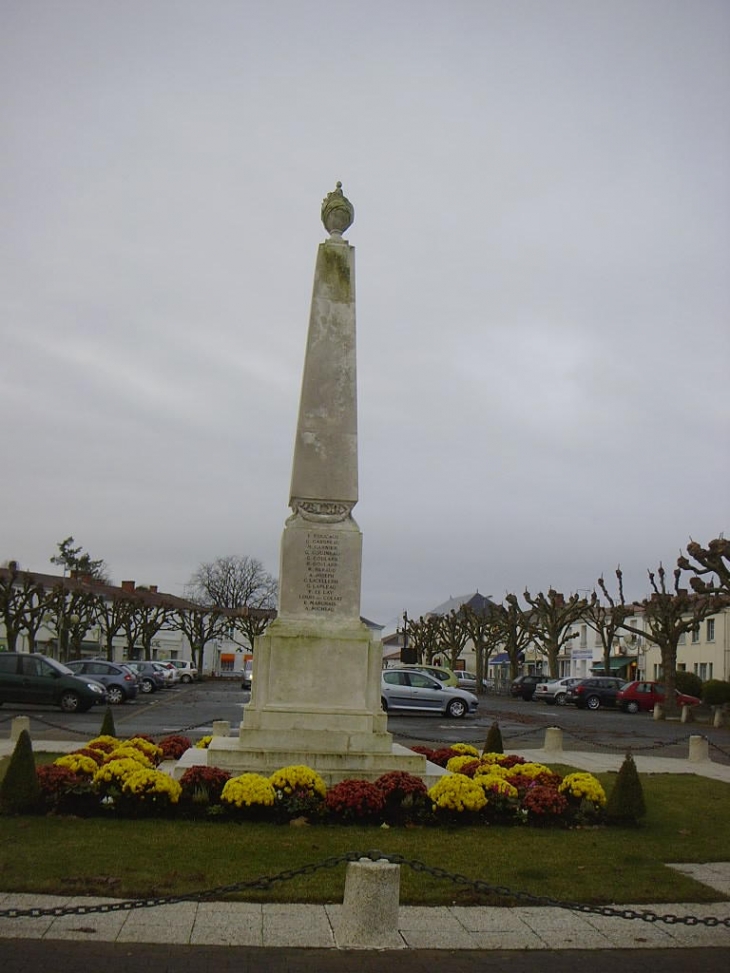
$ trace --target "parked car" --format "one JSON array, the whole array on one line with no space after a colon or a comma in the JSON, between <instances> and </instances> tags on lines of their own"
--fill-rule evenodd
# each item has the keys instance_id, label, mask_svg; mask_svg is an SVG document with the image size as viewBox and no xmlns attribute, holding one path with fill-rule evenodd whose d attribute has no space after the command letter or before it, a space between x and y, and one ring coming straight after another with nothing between
<instances>
[{"instance_id":1,"label":"parked car","mask_svg":"<svg viewBox=\"0 0 730 973\"><path fill-rule=\"evenodd\" d=\"M530 674L517 676L512 682L510 686L510 695L515 698L521 697L524 701L530 701L533 697L536 685L545 680L545 675Z\"/></svg>"},{"instance_id":2,"label":"parked car","mask_svg":"<svg viewBox=\"0 0 730 973\"><path fill-rule=\"evenodd\" d=\"M565 701L575 705L579 708L587 708L591 710L597 710L602 706L611 707L615 706L618 692L625 683L623 679L616 677L596 676L580 680L574 685L568 688Z\"/></svg>"},{"instance_id":3,"label":"parked car","mask_svg":"<svg viewBox=\"0 0 730 973\"><path fill-rule=\"evenodd\" d=\"M53 659L37 653L1 652L0 657L0 703L41 704L58 706L65 713L86 712L93 706L105 703L107 699L105 687L93 679L75 675L69 668Z\"/></svg>"},{"instance_id":4,"label":"parked car","mask_svg":"<svg viewBox=\"0 0 730 973\"><path fill-rule=\"evenodd\" d=\"M534 695L534 699L547 703L549 705L565 705L567 689L576 684L581 680L577 677L565 677L560 679L539 683L535 686Z\"/></svg>"},{"instance_id":5,"label":"parked car","mask_svg":"<svg viewBox=\"0 0 730 973\"><path fill-rule=\"evenodd\" d=\"M139 682L139 687L142 693L148 694L164 688L168 685L167 681L161 670L157 668L155 663L148 661L130 661L124 662L138 674Z\"/></svg>"},{"instance_id":6,"label":"parked car","mask_svg":"<svg viewBox=\"0 0 730 973\"><path fill-rule=\"evenodd\" d=\"M171 686L177 684L180 680L180 675L176 667L168 660L154 660L153 663L163 675L165 677L166 685Z\"/></svg>"},{"instance_id":7,"label":"parked car","mask_svg":"<svg viewBox=\"0 0 730 973\"><path fill-rule=\"evenodd\" d=\"M381 676L381 700L383 708L387 712L429 712L460 719L468 713L475 714L480 701L474 694L462 689L446 685L429 674L413 668L385 669Z\"/></svg>"},{"instance_id":8,"label":"parked car","mask_svg":"<svg viewBox=\"0 0 730 973\"><path fill-rule=\"evenodd\" d=\"M454 671L446 667L426 664L404 664L398 668L413 669L426 673L435 678L446 685L456 687L458 686L458 679Z\"/></svg>"},{"instance_id":9,"label":"parked car","mask_svg":"<svg viewBox=\"0 0 730 973\"><path fill-rule=\"evenodd\" d=\"M106 688L107 700L110 704L121 704L136 697L138 693L138 680L136 675L128 666L95 659L69 661L68 667L73 673L80 676L89 677L103 684Z\"/></svg>"},{"instance_id":10,"label":"parked car","mask_svg":"<svg viewBox=\"0 0 730 973\"><path fill-rule=\"evenodd\" d=\"M198 679L199 671L197 667L192 663L186 660L181 660L173 659L169 662L178 670L180 683L188 684Z\"/></svg>"},{"instance_id":11,"label":"parked car","mask_svg":"<svg viewBox=\"0 0 730 973\"><path fill-rule=\"evenodd\" d=\"M623 685L617 695L617 705L626 712L632 713L653 711L654 705L663 703L665 698L665 687L657 682L649 681L633 681ZM676 701L679 706L692 706L697 705L702 701L697 697L682 693L675 689Z\"/></svg>"}]
</instances>

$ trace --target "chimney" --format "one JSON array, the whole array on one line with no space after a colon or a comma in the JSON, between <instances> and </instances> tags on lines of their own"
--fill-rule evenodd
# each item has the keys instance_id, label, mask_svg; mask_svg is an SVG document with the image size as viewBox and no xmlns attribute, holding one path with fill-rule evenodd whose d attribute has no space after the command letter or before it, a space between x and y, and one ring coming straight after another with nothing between
<instances>
[{"instance_id":1,"label":"chimney","mask_svg":"<svg viewBox=\"0 0 730 973\"><path fill-rule=\"evenodd\" d=\"M156 585L150 585L148 590L152 593L157 593L158 591L158 586Z\"/></svg>"},{"instance_id":2,"label":"chimney","mask_svg":"<svg viewBox=\"0 0 730 973\"><path fill-rule=\"evenodd\" d=\"M121 590L129 592L135 592L135 582L132 580L121 581Z\"/></svg>"}]
</instances>

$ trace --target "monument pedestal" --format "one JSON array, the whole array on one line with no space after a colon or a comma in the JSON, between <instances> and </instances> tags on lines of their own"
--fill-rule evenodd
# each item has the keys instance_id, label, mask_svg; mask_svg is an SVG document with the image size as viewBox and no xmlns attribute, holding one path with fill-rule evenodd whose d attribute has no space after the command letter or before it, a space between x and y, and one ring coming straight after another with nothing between
<instances>
[{"instance_id":1,"label":"monument pedestal","mask_svg":"<svg viewBox=\"0 0 730 973\"><path fill-rule=\"evenodd\" d=\"M397 768L424 777L427 771L425 757L393 743L380 701L380 673L382 666L382 647L364 624L278 618L256 642L251 702L245 706L238 737L213 737L208 750L208 763L235 773L254 772L269 775L284 766L303 763L318 772L329 786L347 778L372 779ZM439 773L431 769L430 777Z\"/></svg>"}]
</instances>

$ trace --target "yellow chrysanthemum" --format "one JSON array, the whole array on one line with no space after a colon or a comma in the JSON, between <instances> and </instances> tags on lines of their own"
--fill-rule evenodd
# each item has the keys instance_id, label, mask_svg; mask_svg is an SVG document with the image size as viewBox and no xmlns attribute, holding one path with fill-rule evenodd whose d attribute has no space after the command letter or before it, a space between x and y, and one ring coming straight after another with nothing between
<instances>
[{"instance_id":1,"label":"yellow chrysanthemum","mask_svg":"<svg viewBox=\"0 0 730 973\"><path fill-rule=\"evenodd\" d=\"M488 796L492 793L507 797L514 798L518 796L517 788L512 785L499 774L490 774L480 773L473 778L474 782L480 785Z\"/></svg>"},{"instance_id":2,"label":"yellow chrysanthemum","mask_svg":"<svg viewBox=\"0 0 730 973\"><path fill-rule=\"evenodd\" d=\"M583 772L578 772L566 776L558 787L560 792L578 799L585 799L599 806L605 806L607 798L601 783L593 775Z\"/></svg>"},{"instance_id":3,"label":"yellow chrysanthemum","mask_svg":"<svg viewBox=\"0 0 730 973\"><path fill-rule=\"evenodd\" d=\"M152 761L137 747L123 744L108 754L106 758L106 763L116 760L130 759L135 761L140 765L144 767L152 767Z\"/></svg>"},{"instance_id":4,"label":"yellow chrysanthemum","mask_svg":"<svg viewBox=\"0 0 730 973\"><path fill-rule=\"evenodd\" d=\"M292 765L278 770L271 775L270 780L274 788L287 794L297 791L309 791L324 797L326 793L326 786L323 779L315 771L304 765Z\"/></svg>"},{"instance_id":5,"label":"yellow chrysanthemum","mask_svg":"<svg viewBox=\"0 0 730 973\"><path fill-rule=\"evenodd\" d=\"M180 783L161 771L150 768L139 768L125 778L122 789L125 794L133 795L144 801L153 801L159 797L165 797L173 804L178 802L182 791Z\"/></svg>"},{"instance_id":6,"label":"yellow chrysanthemum","mask_svg":"<svg viewBox=\"0 0 730 973\"><path fill-rule=\"evenodd\" d=\"M74 772L91 778L97 773L98 765L94 759L85 754L71 753L62 756L53 761L54 765L66 768Z\"/></svg>"},{"instance_id":7,"label":"yellow chrysanthemum","mask_svg":"<svg viewBox=\"0 0 730 973\"><path fill-rule=\"evenodd\" d=\"M153 765L159 762L163 754L162 748L150 741L140 737L134 737L124 742L124 747L133 747L141 751Z\"/></svg>"},{"instance_id":8,"label":"yellow chrysanthemum","mask_svg":"<svg viewBox=\"0 0 730 973\"><path fill-rule=\"evenodd\" d=\"M239 808L257 806L269 807L275 803L275 790L273 785L267 777L254 773L247 773L227 780L221 793L221 803L229 804Z\"/></svg>"},{"instance_id":9,"label":"yellow chrysanthemum","mask_svg":"<svg viewBox=\"0 0 730 973\"><path fill-rule=\"evenodd\" d=\"M468 811L473 812L479 811L487 805L487 799L482 787L472 779L459 774L442 777L428 792L428 796L431 800L435 810L458 812Z\"/></svg>"},{"instance_id":10,"label":"yellow chrysanthemum","mask_svg":"<svg viewBox=\"0 0 730 973\"><path fill-rule=\"evenodd\" d=\"M99 767L94 776L93 783L98 786L103 787L110 785L115 785L121 788L127 777L140 770L140 764L138 760L127 758L113 760Z\"/></svg>"},{"instance_id":11,"label":"yellow chrysanthemum","mask_svg":"<svg viewBox=\"0 0 730 973\"><path fill-rule=\"evenodd\" d=\"M464 743L456 743L450 745L450 749L462 755L469 755L477 758L480 756L480 752L472 745Z\"/></svg>"},{"instance_id":12,"label":"yellow chrysanthemum","mask_svg":"<svg viewBox=\"0 0 730 973\"><path fill-rule=\"evenodd\" d=\"M471 755L460 755L449 759L446 765L446 769L451 773L460 773L463 767L469 765L473 765L478 758Z\"/></svg>"},{"instance_id":13,"label":"yellow chrysanthemum","mask_svg":"<svg viewBox=\"0 0 730 973\"><path fill-rule=\"evenodd\" d=\"M212 735L205 735L198 740L195 744L195 748L207 749L212 739Z\"/></svg>"}]
</instances>

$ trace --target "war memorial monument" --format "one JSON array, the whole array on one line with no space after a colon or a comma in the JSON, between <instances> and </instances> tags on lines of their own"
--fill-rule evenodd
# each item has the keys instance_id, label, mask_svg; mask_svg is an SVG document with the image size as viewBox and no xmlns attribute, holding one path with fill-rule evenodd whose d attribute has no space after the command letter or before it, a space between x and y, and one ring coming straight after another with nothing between
<instances>
[{"instance_id":1,"label":"war memorial monument","mask_svg":"<svg viewBox=\"0 0 730 973\"><path fill-rule=\"evenodd\" d=\"M318 248L293 461L289 506L292 511L284 527L280 559L278 616L255 642L251 700L245 707L238 736L213 736L208 752L208 763L234 773L253 772L268 774L290 764L304 764L315 770L330 784L349 778L373 779L390 770L404 770L426 778L440 776L444 770L427 763L424 757L393 742L381 704L382 644L360 618L362 535L351 513L358 500L358 459L354 248L341 236L353 222L354 210L339 184L322 202L322 220L329 236Z\"/></svg>"}]
</instances>

